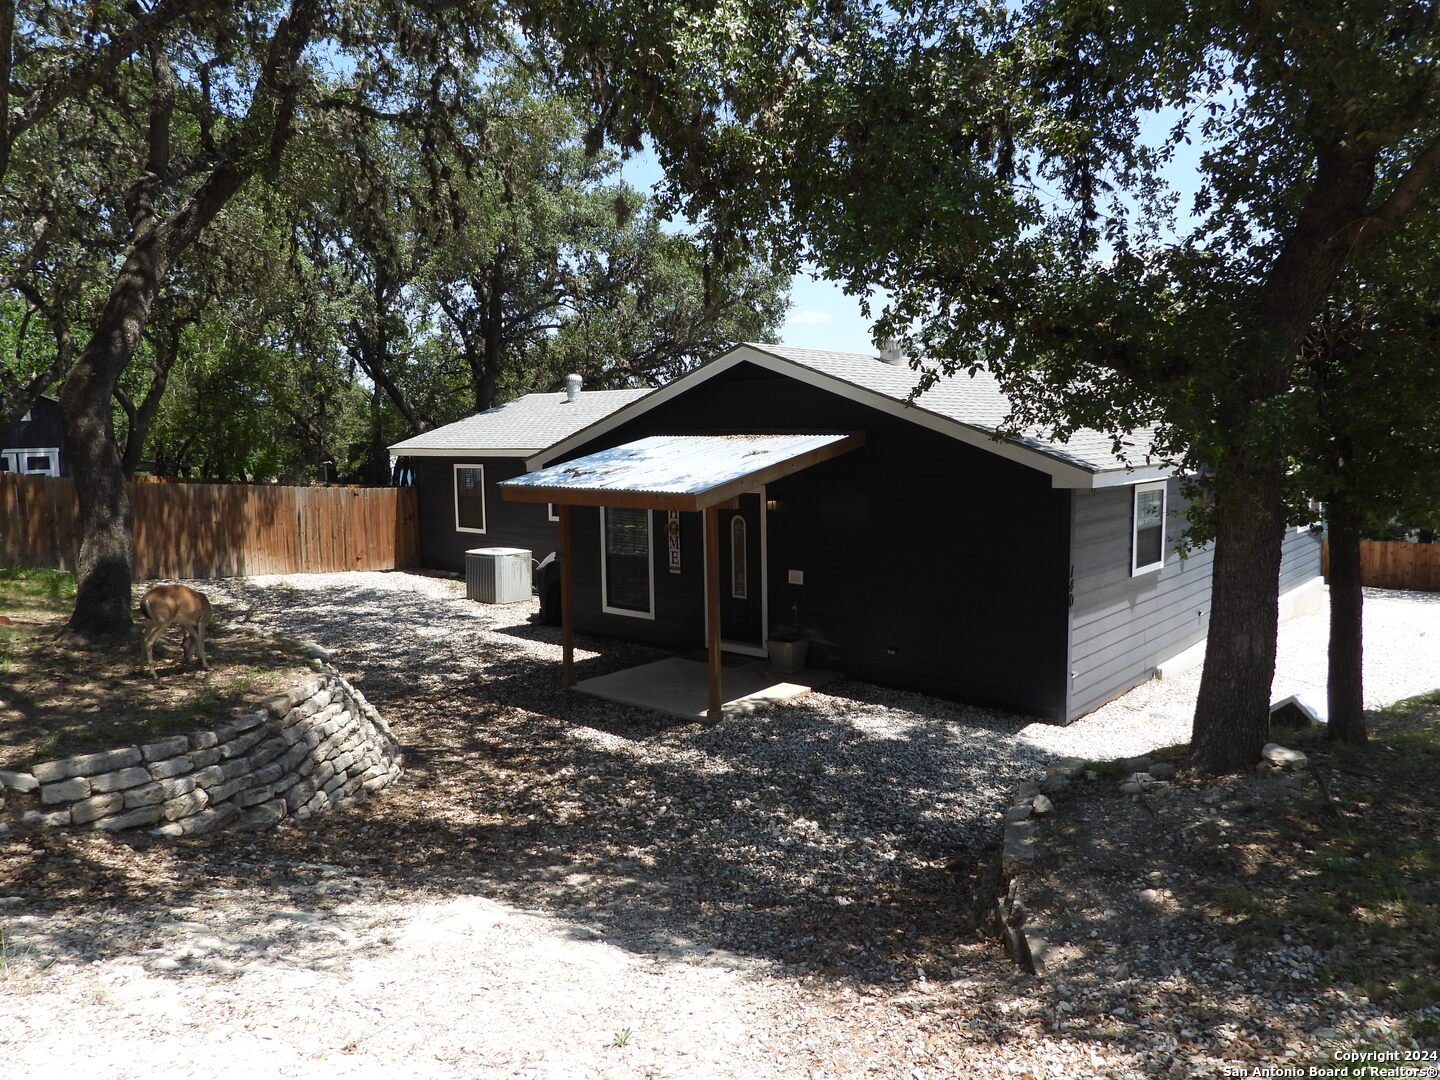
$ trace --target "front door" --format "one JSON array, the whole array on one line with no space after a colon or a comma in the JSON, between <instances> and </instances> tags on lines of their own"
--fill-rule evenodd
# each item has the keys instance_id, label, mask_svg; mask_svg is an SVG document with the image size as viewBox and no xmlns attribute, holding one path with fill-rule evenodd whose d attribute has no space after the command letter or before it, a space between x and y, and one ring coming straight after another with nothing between
<instances>
[{"instance_id":1,"label":"front door","mask_svg":"<svg viewBox=\"0 0 1440 1080\"><path fill-rule=\"evenodd\" d=\"M721 619L722 643L728 648L764 655L765 628L763 622L765 579L763 536L763 494L744 494L739 497L737 510L719 510Z\"/></svg>"}]
</instances>

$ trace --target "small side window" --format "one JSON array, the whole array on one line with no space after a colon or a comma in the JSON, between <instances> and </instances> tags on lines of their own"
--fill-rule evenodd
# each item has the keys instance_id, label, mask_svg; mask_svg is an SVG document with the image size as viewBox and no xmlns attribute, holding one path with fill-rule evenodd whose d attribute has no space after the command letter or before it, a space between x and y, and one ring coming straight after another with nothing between
<instances>
[{"instance_id":1,"label":"small side window","mask_svg":"<svg viewBox=\"0 0 1440 1080\"><path fill-rule=\"evenodd\" d=\"M454 470L454 485L456 530L462 532L485 533L484 468L478 465L467 466L455 465Z\"/></svg>"},{"instance_id":2,"label":"small side window","mask_svg":"<svg viewBox=\"0 0 1440 1080\"><path fill-rule=\"evenodd\" d=\"M1136 485L1133 498L1132 541L1132 576L1160 569L1165 563L1166 483Z\"/></svg>"},{"instance_id":3,"label":"small side window","mask_svg":"<svg viewBox=\"0 0 1440 1080\"><path fill-rule=\"evenodd\" d=\"M731 597L737 599L748 599L747 530L745 518L738 513L731 519Z\"/></svg>"}]
</instances>

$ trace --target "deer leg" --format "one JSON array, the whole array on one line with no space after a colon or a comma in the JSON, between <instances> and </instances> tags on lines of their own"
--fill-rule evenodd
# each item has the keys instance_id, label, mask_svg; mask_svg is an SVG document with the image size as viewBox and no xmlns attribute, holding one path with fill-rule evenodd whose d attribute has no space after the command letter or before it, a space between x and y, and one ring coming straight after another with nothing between
<instances>
[{"instance_id":1,"label":"deer leg","mask_svg":"<svg viewBox=\"0 0 1440 1080\"><path fill-rule=\"evenodd\" d=\"M203 626L192 627L183 627L185 634L185 659L187 664L192 654L198 657L202 669L209 670L204 648L204 630Z\"/></svg>"},{"instance_id":2,"label":"deer leg","mask_svg":"<svg viewBox=\"0 0 1440 1080\"><path fill-rule=\"evenodd\" d=\"M164 630L167 624L156 621L144 635L142 641L142 656L145 667L152 679L157 678L153 657L152 644Z\"/></svg>"}]
</instances>

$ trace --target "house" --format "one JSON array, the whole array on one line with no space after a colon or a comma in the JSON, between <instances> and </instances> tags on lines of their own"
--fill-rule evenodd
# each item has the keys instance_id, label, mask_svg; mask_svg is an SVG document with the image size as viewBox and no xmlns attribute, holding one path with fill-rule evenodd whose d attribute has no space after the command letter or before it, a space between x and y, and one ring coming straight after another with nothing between
<instances>
[{"instance_id":1,"label":"house","mask_svg":"<svg viewBox=\"0 0 1440 1080\"><path fill-rule=\"evenodd\" d=\"M68 456L64 449L59 399L41 395L27 413L5 433L3 445L0 449L0 472L55 476L70 476Z\"/></svg>"},{"instance_id":2,"label":"house","mask_svg":"<svg viewBox=\"0 0 1440 1080\"><path fill-rule=\"evenodd\" d=\"M497 496L496 484L525 472L526 459L651 392L645 389L582 391L580 376L570 375L563 392L531 394L390 446L390 454L408 461L417 491L422 566L435 569L463 572L465 550L481 547L511 547L529 549L537 559L556 549L556 518L551 507L506 502Z\"/></svg>"},{"instance_id":3,"label":"house","mask_svg":"<svg viewBox=\"0 0 1440 1080\"><path fill-rule=\"evenodd\" d=\"M780 629L809 639L809 663L878 683L1069 722L1153 675L1204 642L1210 605L1211 553L1177 556L1174 543L1185 526L1185 504L1171 469L1117 458L1109 435L1083 430L1061 443L1037 435L995 438L1010 405L987 374L945 377L911 403L918 375L899 358L745 343L530 457L531 472L501 484L506 500L561 505L568 535L573 629L689 651L719 641L724 650L766 656ZM1320 544L1308 531L1287 530L1281 581L1288 607L1319 596Z\"/></svg>"}]
</instances>

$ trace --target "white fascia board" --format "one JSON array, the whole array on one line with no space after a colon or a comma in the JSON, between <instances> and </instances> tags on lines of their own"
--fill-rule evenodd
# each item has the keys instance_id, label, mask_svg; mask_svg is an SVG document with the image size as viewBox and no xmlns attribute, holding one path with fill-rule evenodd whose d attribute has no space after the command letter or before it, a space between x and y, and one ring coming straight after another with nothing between
<instances>
[{"instance_id":1,"label":"white fascia board","mask_svg":"<svg viewBox=\"0 0 1440 1080\"><path fill-rule=\"evenodd\" d=\"M458 448L406 448L401 443L387 448L394 457L527 457L538 452L540 448L512 449L502 448L496 449Z\"/></svg>"},{"instance_id":2,"label":"white fascia board","mask_svg":"<svg viewBox=\"0 0 1440 1080\"><path fill-rule=\"evenodd\" d=\"M1162 465L1149 465L1130 469L1118 469L1095 473L1090 486L1097 489L1130 486L1168 479L1180 475L1174 467Z\"/></svg>"}]
</instances>

